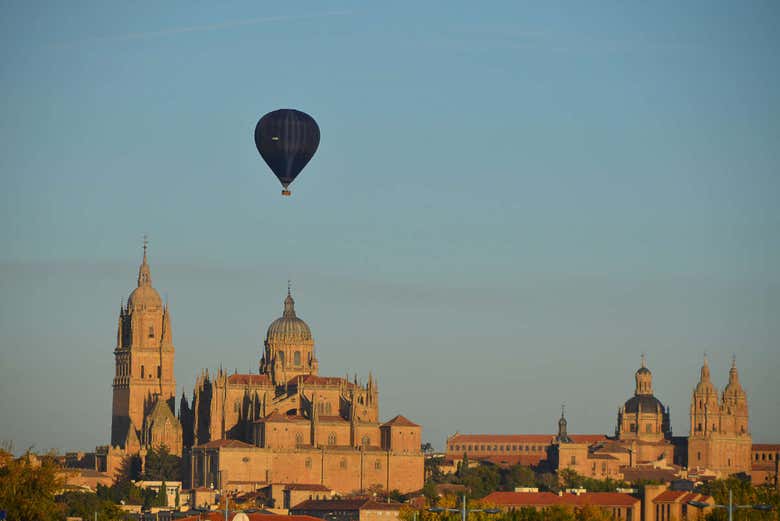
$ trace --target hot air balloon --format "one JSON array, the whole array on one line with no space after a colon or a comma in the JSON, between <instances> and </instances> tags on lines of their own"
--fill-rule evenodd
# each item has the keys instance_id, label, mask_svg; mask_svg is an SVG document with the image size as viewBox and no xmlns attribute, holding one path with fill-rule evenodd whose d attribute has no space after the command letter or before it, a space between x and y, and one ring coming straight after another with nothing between
<instances>
[{"instance_id":1,"label":"hot air balloon","mask_svg":"<svg viewBox=\"0 0 780 521\"><path fill-rule=\"evenodd\" d=\"M262 116L256 126L254 135L255 143L260 154L283 186L282 195L287 196L291 195L288 187L312 158L318 147L320 136L319 127L313 118L304 112L292 109L280 109Z\"/></svg>"}]
</instances>

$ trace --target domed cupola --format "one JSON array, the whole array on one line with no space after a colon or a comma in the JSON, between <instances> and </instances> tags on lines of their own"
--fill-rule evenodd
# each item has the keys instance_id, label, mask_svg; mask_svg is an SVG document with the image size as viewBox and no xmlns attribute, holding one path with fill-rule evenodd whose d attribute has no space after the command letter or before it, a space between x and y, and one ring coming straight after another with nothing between
<instances>
[{"instance_id":1,"label":"domed cupola","mask_svg":"<svg viewBox=\"0 0 780 521\"><path fill-rule=\"evenodd\" d=\"M260 374L270 374L275 385L285 384L297 376L316 375L318 371L318 362L314 353L314 342L310 328L303 320L297 317L294 307L295 303L288 284L288 293L284 303L284 310L282 316L271 323L267 331L264 345L265 349L260 362Z\"/></svg>"},{"instance_id":2,"label":"domed cupola","mask_svg":"<svg viewBox=\"0 0 780 521\"><path fill-rule=\"evenodd\" d=\"M618 412L618 425L616 431L620 439L642 439L650 441L658 441L667 436L672 436L669 421L669 411L653 393L652 378L652 373L646 366L646 361L643 353L640 367L635 373L636 388L633 396L627 400Z\"/></svg>"},{"instance_id":3,"label":"domed cupola","mask_svg":"<svg viewBox=\"0 0 780 521\"><path fill-rule=\"evenodd\" d=\"M288 294L284 302L283 316L272 322L267 331L266 338L266 342L281 343L292 343L312 341L312 335L309 326L301 319L297 317L294 306L295 303L288 288Z\"/></svg>"},{"instance_id":4,"label":"domed cupola","mask_svg":"<svg viewBox=\"0 0 780 521\"><path fill-rule=\"evenodd\" d=\"M152 287L152 282L149 264L147 261L147 244L145 240L143 250L143 257L138 276L137 282L137 286L130 295L127 302L127 306L130 311L158 311L162 306L162 300L156 289Z\"/></svg>"}]
</instances>

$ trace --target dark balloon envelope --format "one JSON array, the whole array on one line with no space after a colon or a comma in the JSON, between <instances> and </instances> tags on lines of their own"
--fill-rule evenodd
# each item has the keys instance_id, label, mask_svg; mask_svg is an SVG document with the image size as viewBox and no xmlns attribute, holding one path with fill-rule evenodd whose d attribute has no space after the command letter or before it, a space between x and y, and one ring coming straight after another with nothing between
<instances>
[{"instance_id":1,"label":"dark balloon envelope","mask_svg":"<svg viewBox=\"0 0 780 521\"><path fill-rule=\"evenodd\" d=\"M319 145L320 135L319 127L313 118L304 112L292 109L280 109L264 115L257 124L254 135L257 148L260 154L281 183L284 189L281 194L290 195L288 187L314 155Z\"/></svg>"}]
</instances>

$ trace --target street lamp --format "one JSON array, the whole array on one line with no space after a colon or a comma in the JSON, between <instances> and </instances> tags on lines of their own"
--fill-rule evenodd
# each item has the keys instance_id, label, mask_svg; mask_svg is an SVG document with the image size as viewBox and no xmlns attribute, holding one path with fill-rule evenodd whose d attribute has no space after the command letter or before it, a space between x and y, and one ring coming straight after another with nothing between
<instances>
[{"instance_id":1,"label":"street lamp","mask_svg":"<svg viewBox=\"0 0 780 521\"><path fill-rule=\"evenodd\" d=\"M733 513L734 509L751 509L761 511L772 511L772 506L767 504L745 505L734 505L733 502L732 490L729 488L729 501L728 505L721 505L719 504L711 505L707 503L699 501L689 501L688 505L698 508L710 508L708 507L717 508L728 509L729 521L733 521Z\"/></svg>"},{"instance_id":2,"label":"street lamp","mask_svg":"<svg viewBox=\"0 0 780 521\"><path fill-rule=\"evenodd\" d=\"M433 507L428 510L431 512L437 513L448 512L461 512L461 521L467 521L467 517L468 513L475 512L484 512L488 514L495 514L500 512L500 510L495 508L487 509L467 509L467 503L465 493L462 497L462 503L461 508L451 508Z\"/></svg>"}]
</instances>

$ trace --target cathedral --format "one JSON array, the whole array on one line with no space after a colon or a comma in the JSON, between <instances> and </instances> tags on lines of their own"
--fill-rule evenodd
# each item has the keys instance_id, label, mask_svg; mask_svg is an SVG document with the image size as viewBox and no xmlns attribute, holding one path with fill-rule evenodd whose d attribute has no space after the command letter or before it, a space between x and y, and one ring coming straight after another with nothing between
<instances>
[{"instance_id":1,"label":"cathedral","mask_svg":"<svg viewBox=\"0 0 780 521\"><path fill-rule=\"evenodd\" d=\"M698 382L693 392L690 409L690 435L688 439L688 452L689 468L698 468L710 470L720 475L726 475L743 472L749 472L751 468L751 457L752 439L748 429L748 407L746 394L740 383L735 359L732 359L728 382L719 400L717 391L710 379L710 372L707 358L705 357Z\"/></svg>"},{"instance_id":2,"label":"cathedral","mask_svg":"<svg viewBox=\"0 0 780 521\"><path fill-rule=\"evenodd\" d=\"M634 372L635 391L618 410L614 435L569 434L566 417L558 419L558 435L518 434L512 435L466 434L457 433L447 439L445 459L453 468L466 455L470 459L505 465L517 463L556 470L571 469L581 475L599 479L660 479L665 473L667 478L683 476L726 477L733 474L748 473L754 483L778 485L778 459L780 455L780 444L753 444L748 427L748 406L746 394L740 383L735 358L731 364L727 385L720 395L710 379L710 369L706 356L700 374L700 378L693 391L690 408L690 430L688 436L673 436L670 420L670 410L654 394L653 377L643 354L640 367Z\"/></svg>"},{"instance_id":3,"label":"cathedral","mask_svg":"<svg viewBox=\"0 0 780 521\"><path fill-rule=\"evenodd\" d=\"M197 377L191 403L182 394L178 418L175 414L174 346L172 340L170 311L153 286L145 245L136 287L119 310L113 386L111 445L96 449L97 469L113 474L127 455L145 456L149 449L163 445L184 458L184 485L233 490L250 490L279 483L317 485L342 493L373 489L408 491L419 490L423 484L423 461L420 426L399 415L382 424L379 419L378 384L371 373L365 382L350 378L320 376L312 331L297 315L289 286L281 316L268 326L257 374L229 374L221 369L212 375L205 370Z\"/></svg>"}]
</instances>

